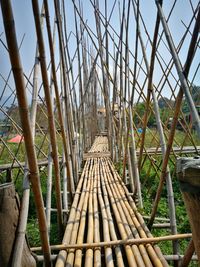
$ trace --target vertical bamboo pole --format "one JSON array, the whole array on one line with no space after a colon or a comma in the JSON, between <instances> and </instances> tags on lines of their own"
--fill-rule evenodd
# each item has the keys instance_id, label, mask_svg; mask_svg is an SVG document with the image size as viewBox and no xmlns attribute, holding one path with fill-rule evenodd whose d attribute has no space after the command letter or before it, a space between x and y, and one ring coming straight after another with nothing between
<instances>
[{"instance_id":1,"label":"vertical bamboo pole","mask_svg":"<svg viewBox=\"0 0 200 267\"><path fill-rule=\"evenodd\" d=\"M48 234L43 202L40 181L36 155L34 147L33 137L32 132L30 121L28 113L28 105L25 90L25 86L22 67L18 49L17 41L14 22L13 14L11 4L9 0L1 0L1 7L2 11L5 30L7 42L9 50L10 59L13 70L14 80L15 80L17 96L19 105L19 109L22 126L25 143L26 150L29 167L29 177L32 185L35 201L38 216L40 233L43 251L45 264L46 267L51 266L50 252L50 248L48 238Z\"/></svg>"},{"instance_id":2,"label":"vertical bamboo pole","mask_svg":"<svg viewBox=\"0 0 200 267\"><path fill-rule=\"evenodd\" d=\"M102 43L102 39L101 28L98 10L99 10L99 4L98 0L95 0L95 14L96 26L98 41L100 52L100 56L102 73L103 83L104 95L104 99L106 111L106 119L107 123L108 137L110 149L112 157L113 157L112 137L111 120L111 114L110 107L108 89L109 91L107 80L105 73L105 69L104 64L105 60L104 56L104 52Z\"/></svg>"},{"instance_id":3,"label":"vertical bamboo pole","mask_svg":"<svg viewBox=\"0 0 200 267\"><path fill-rule=\"evenodd\" d=\"M54 6L56 15L58 32L59 44L60 48L61 60L62 72L63 78L63 82L64 98L67 112L67 116L66 116L68 124L67 127L68 127L69 137L69 141L71 157L72 167L73 174L75 175L75 167L76 163L75 162L75 158L76 154L74 148L75 150L74 129L74 125L73 114L71 105L70 100L69 90L68 83L68 77L66 64L67 64L66 56L64 48L64 43L62 27L62 23L60 11L60 1L58 0L54 0ZM74 177L72 178L71 179L71 186L73 190L71 193L73 194L74 192L74 182L73 178L75 179L75 177Z\"/></svg>"},{"instance_id":4,"label":"vertical bamboo pole","mask_svg":"<svg viewBox=\"0 0 200 267\"><path fill-rule=\"evenodd\" d=\"M29 203L30 191L30 186L28 174L28 162L26 162L24 177L23 186L23 196L21 201L21 205L19 217L19 221L17 230L17 234L15 244L12 263L12 266L19 267L21 266L21 262L24 243L28 216ZM38 49L38 45L36 45L35 61L34 65L33 78L33 87L31 108L30 115L30 121L33 135L33 139L34 141L35 133L35 125L36 119L37 105L38 83L39 66ZM42 14L41 17L41 24L43 24L43 19ZM41 14L43 13L43 6L42 9Z\"/></svg>"},{"instance_id":5,"label":"vertical bamboo pole","mask_svg":"<svg viewBox=\"0 0 200 267\"><path fill-rule=\"evenodd\" d=\"M156 46L158 34L160 22L160 18L158 12L157 15L154 33L154 37L152 46L151 61L151 62L148 75L148 79L147 96L146 103L145 112L143 120L143 130L141 138L140 146L139 159L139 167L141 171L141 164L144 146L145 137L146 129L148 121L148 117L149 115L150 109L149 109L152 91L153 83L152 84L153 77L154 65L156 49ZM162 6L162 1L160 1L161 3Z\"/></svg>"},{"instance_id":6,"label":"vertical bamboo pole","mask_svg":"<svg viewBox=\"0 0 200 267\"><path fill-rule=\"evenodd\" d=\"M41 27L39 13L39 8L38 1L36 0L32 0L32 4L35 22L36 31L37 35L39 52L41 69L43 84L45 95L45 99L47 104L48 118L49 127L52 150L52 158L54 163L55 177L56 198L57 212L58 226L60 234L61 236L63 231L62 226L63 228L62 221L63 221L62 214L62 208L61 191L60 176L60 172L58 156L58 150L56 138L56 134L54 116L51 99L49 87L48 76L47 71L46 60L45 49L42 31L41 32ZM53 72L53 67L52 70Z\"/></svg>"},{"instance_id":7,"label":"vertical bamboo pole","mask_svg":"<svg viewBox=\"0 0 200 267\"><path fill-rule=\"evenodd\" d=\"M82 139L83 141L83 152L85 149L85 142L86 144L85 135L85 120L84 107L83 92L82 75L81 66L81 62L79 46L79 36L77 23L77 19L75 7L74 8L74 13L75 23L76 35L77 47L78 63L79 81L80 98L81 108L81 117L82 121L81 122L82 128L82 132L79 133L84 136L83 137Z\"/></svg>"},{"instance_id":8,"label":"vertical bamboo pole","mask_svg":"<svg viewBox=\"0 0 200 267\"><path fill-rule=\"evenodd\" d=\"M51 29L49 15L48 1L46 0L44 0L44 4L46 17L46 22L48 35L50 51L52 68L52 75L55 92L56 97L56 101L58 112L62 137L64 154L65 154L65 162L67 169L69 177L71 191L73 192L74 188L72 175L70 171L69 162L69 154L68 139L65 132L63 117L60 100L59 90L58 85L56 73L55 60L54 52L53 41L51 33Z\"/></svg>"}]
</instances>

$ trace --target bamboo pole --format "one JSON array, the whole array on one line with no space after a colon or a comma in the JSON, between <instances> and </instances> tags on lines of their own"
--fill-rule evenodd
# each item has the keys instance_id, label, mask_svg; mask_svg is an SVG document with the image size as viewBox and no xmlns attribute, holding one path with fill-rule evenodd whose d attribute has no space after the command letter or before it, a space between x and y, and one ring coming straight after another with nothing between
<instances>
[{"instance_id":1,"label":"bamboo pole","mask_svg":"<svg viewBox=\"0 0 200 267\"><path fill-rule=\"evenodd\" d=\"M38 2L37 0L33 0L32 3L33 10L35 22L36 32L37 33L38 45L40 60L41 71L45 96L45 98L47 105L48 116L49 130L51 142L52 150L52 158L54 163L55 177L56 200L57 209L58 211L57 215L59 232L61 236L62 234L63 228L62 222L63 224L62 211L61 191L60 178L60 171L58 157L58 149L56 139L56 134L54 116L51 99L49 87L48 77L47 73L46 60L44 43L43 36L41 29L41 27L39 15L39 7ZM52 70L53 72L53 67Z\"/></svg>"},{"instance_id":2,"label":"bamboo pole","mask_svg":"<svg viewBox=\"0 0 200 267\"><path fill-rule=\"evenodd\" d=\"M100 24L99 13L98 0L95 0L95 18L96 22L97 38L99 46L100 52L100 57L102 73L103 82L104 98L106 113L106 118L108 134L110 150L113 158L113 151L112 140L113 136L112 136L111 117L111 113L109 101L108 86L108 82L106 76L104 64L105 61L103 48L102 43L102 39L101 28Z\"/></svg>"},{"instance_id":3,"label":"bamboo pole","mask_svg":"<svg viewBox=\"0 0 200 267\"><path fill-rule=\"evenodd\" d=\"M41 188L39 178L39 171L38 169L36 155L34 147L33 138L30 122L28 114L28 107L26 95L25 91L25 87L22 67L19 54L16 35L13 14L11 5L10 1L5 1L1 0L1 6L7 42L9 49L10 60L13 70L14 80L15 78L16 89L19 106L20 115L25 143L27 158L29 166L29 177L32 185L35 201L38 216L39 224L40 235L42 244L42 247L45 259L45 266L51 266L50 251L46 221L42 196Z\"/></svg>"},{"instance_id":4,"label":"bamboo pole","mask_svg":"<svg viewBox=\"0 0 200 267\"><path fill-rule=\"evenodd\" d=\"M68 223L64 234L62 243L67 244L69 244L74 222L75 222L75 217L78 210L77 208L78 204L78 201L84 198L85 194L87 179L84 179L85 175L87 175L87 174L89 170L89 164L90 163L86 162L80 179L76 190L71 208L68 220ZM61 250L58 255L56 265L56 267L64 267L65 265L67 254L66 250ZM82 188L83 190L81 191ZM83 188L82 187L83 184Z\"/></svg>"},{"instance_id":5,"label":"bamboo pole","mask_svg":"<svg viewBox=\"0 0 200 267\"><path fill-rule=\"evenodd\" d=\"M64 250L78 249L76 250L83 249L89 249L103 247L110 247L122 245L126 245L124 246L136 244L137 245L141 244L145 244L156 243L165 241L181 239L186 239L191 237L193 235L191 234L178 234L176 235L172 235L159 237L151 238L143 238L122 240L118 240L106 242L91 243L73 244L65 245L67 244L57 245L52 245L51 248L53 250L59 250L66 249ZM39 251L41 251L41 247L34 247L30 249L34 252Z\"/></svg>"},{"instance_id":6,"label":"bamboo pole","mask_svg":"<svg viewBox=\"0 0 200 267\"><path fill-rule=\"evenodd\" d=\"M108 221L105 204L104 203L102 194L101 189L101 177L102 171L98 163L97 181L98 195L99 205L100 203L101 214L103 222L103 237L105 241L106 242L110 242L110 238L109 227ZM106 266L110 267L114 266L113 261L112 249L109 247L105 247L105 256Z\"/></svg>"},{"instance_id":7,"label":"bamboo pole","mask_svg":"<svg viewBox=\"0 0 200 267\"><path fill-rule=\"evenodd\" d=\"M98 177L97 160L95 160L94 163L94 169L95 167L94 176L94 187L93 191L94 215L94 242L100 243L100 233L99 229L100 229L99 215L98 200L97 193L98 195L98 187L97 189L98 183ZM94 252L94 267L102 266L101 265L101 250L100 248L96 248Z\"/></svg>"},{"instance_id":8,"label":"bamboo pole","mask_svg":"<svg viewBox=\"0 0 200 267\"><path fill-rule=\"evenodd\" d=\"M152 46L151 59L150 66L147 70L148 77L147 96L146 103L145 112L143 120L143 129L141 137L140 148L140 149L138 164L141 171L141 164L144 146L145 137L147 124L148 122L148 118L150 110L149 109L150 102L153 88L153 75L155 58L156 50L156 46L158 35L159 28L160 22L160 18L158 13L157 11L157 16L155 25L153 41ZM160 1L161 7L162 5L162 0ZM146 64L148 63L145 60Z\"/></svg>"},{"instance_id":9,"label":"bamboo pole","mask_svg":"<svg viewBox=\"0 0 200 267\"><path fill-rule=\"evenodd\" d=\"M57 23L58 34L60 51L62 72L63 82L64 99L66 108L66 113L68 132L70 150L72 169L73 174L75 175L75 165L76 167L75 158L76 154L75 147L74 130L74 126L73 113L71 103L69 88L69 79L67 69L67 61L65 52L64 47L64 40L62 28L62 23L60 9L60 1L58 0L54 0L54 7L56 15ZM72 196L74 193L74 181L78 177L72 177L72 174L70 180L72 191Z\"/></svg>"},{"instance_id":10,"label":"bamboo pole","mask_svg":"<svg viewBox=\"0 0 200 267\"><path fill-rule=\"evenodd\" d=\"M83 152L85 149L85 142L86 144L85 135L85 120L84 107L83 92L82 79L81 62L80 56L79 43L79 36L77 23L77 19L75 7L74 8L74 15L75 21L76 35L77 47L78 63L79 78L79 82L80 96L81 97L80 100L82 102L81 109L81 115L82 121L81 126L82 124L82 130L81 134L83 135Z\"/></svg>"},{"instance_id":11,"label":"bamboo pole","mask_svg":"<svg viewBox=\"0 0 200 267\"><path fill-rule=\"evenodd\" d=\"M51 33L51 29L49 15L49 11L48 2L45 0L44 3L46 17L46 21L48 36L50 50L52 69L52 75L55 92L56 98L56 102L60 124L61 132L62 136L63 148L65 156L65 163L67 168L67 172L69 177L70 185L71 192L73 192L74 188L72 175L70 171L69 162L69 154L68 139L65 132L63 116L61 106L60 100L59 91L56 73L55 61L54 50L53 39Z\"/></svg>"}]
</instances>

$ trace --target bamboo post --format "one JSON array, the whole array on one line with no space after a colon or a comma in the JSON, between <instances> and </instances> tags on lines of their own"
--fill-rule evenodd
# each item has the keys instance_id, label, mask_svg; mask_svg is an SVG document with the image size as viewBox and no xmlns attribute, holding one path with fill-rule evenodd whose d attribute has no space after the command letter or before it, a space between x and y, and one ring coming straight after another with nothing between
<instances>
[{"instance_id":1,"label":"bamboo post","mask_svg":"<svg viewBox=\"0 0 200 267\"><path fill-rule=\"evenodd\" d=\"M74 14L75 22L76 34L77 48L78 62L79 80L79 81L80 99L82 103L81 108L81 115L82 123L81 121L82 128L82 132L80 132L83 136L82 141L83 139L82 143L83 151L85 150L85 142L86 144L85 135L85 116L84 107L83 92L82 75L81 66L81 62L79 46L79 36L77 22L77 17L75 7L74 8Z\"/></svg>"},{"instance_id":2,"label":"bamboo post","mask_svg":"<svg viewBox=\"0 0 200 267\"><path fill-rule=\"evenodd\" d=\"M198 257L199 262L200 260L200 236L199 229L200 221L200 217L196 215L200 214L200 196L199 198L200 192L200 159L192 158L179 158L177 161L177 170L176 170L180 186L186 208L188 215L192 231L195 250Z\"/></svg>"},{"instance_id":3,"label":"bamboo post","mask_svg":"<svg viewBox=\"0 0 200 267\"><path fill-rule=\"evenodd\" d=\"M62 234L63 228L62 207L61 193L60 174L60 170L58 158L58 149L56 139L56 134L54 116L51 98L50 93L48 77L47 71L46 60L45 49L42 31L41 28L39 13L39 7L38 2L37 0L33 0L32 3L33 10L36 30L37 35L38 45L40 60L41 71L45 96L45 98L47 105L48 116L49 130L51 142L52 150L52 158L54 163L55 177L56 202L58 213L57 212L58 226L60 234L61 236ZM52 69L53 72L53 67ZM52 65L53 66L53 62Z\"/></svg>"},{"instance_id":4,"label":"bamboo post","mask_svg":"<svg viewBox=\"0 0 200 267\"><path fill-rule=\"evenodd\" d=\"M13 255L12 266L19 267L21 266L21 261L23 249L23 245L25 238L25 233L27 224L28 214L29 204L30 190L30 186L28 174L28 162L26 161L24 168L25 169L23 185L23 195L21 203L21 209L19 217L19 224L18 226L16 238L14 251ZM39 62L38 45L36 45L35 61L34 65L33 78L33 87L31 108L30 117L32 131L33 135L33 140L35 136L36 111L37 113L37 102L38 86ZM41 15L41 24L43 24L43 18Z\"/></svg>"},{"instance_id":5,"label":"bamboo post","mask_svg":"<svg viewBox=\"0 0 200 267\"><path fill-rule=\"evenodd\" d=\"M36 155L34 145L32 132L28 110L28 105L26 96L24 79L23 75L23 71L19 54L16 35L13 14L11 5L10 1L1 0L1 6L6 36L9 52L11 64L13 69L13 73L15 82L17 95L19 106L20 115L25 143L26 150L29 167L29 177L32 185L34 196L37 212L39 222L39 226L40 234L45 261L45 267L51 266L50 252L50 248L48 238L48 234L45 215L42 195L38 168Z\"/></svg>"},{"instance_id":6,"label":"bamboo post","mask_svg":"<svg viewBox=\"0 0 200 267\"><path fill-rule=\"evenodd\" d=\"M103 82L104 98L106 113L106 120L107 124L108 136L109 144L112 156L113 158L113 153L112 138L113 138L112 134L112 130L111 121L112 121L111 116L111 112L109 100L109 96L108 89L109 91L108 85L108 81L106 77L106 73L104 65L105 59L103 47L102 42L101 26L100 24L99 13L98 0L96 0L95 3L95 16L96 24L97 36L100 52L101 67L102 71Z\"/></svg>"},{"instance_id":7,"label":"bamboo post","mask_svg":"<svg viewBox=\"0 0 200 267\"><path fill-rule=\"evenodd\" d=\"M70 176L72 175L70 171L69 162L69 154L68 139L65 132L64 124L63 115L61 107L59 91L57 77L56 73L55 60L53 40L51 32L50 20L49 16L49 12L48 1L44 1L45 12L46 16L46 22L48 35L50 51L52 68L52 75L55 92L56 98L56 102L60 124L61 132L62 136L63 148L65 156L65 162L67 169L69 177L71 192L73 192L74 188L73 189L74 186L72 180L74 179Z\"/></svg>"}]
</instances>

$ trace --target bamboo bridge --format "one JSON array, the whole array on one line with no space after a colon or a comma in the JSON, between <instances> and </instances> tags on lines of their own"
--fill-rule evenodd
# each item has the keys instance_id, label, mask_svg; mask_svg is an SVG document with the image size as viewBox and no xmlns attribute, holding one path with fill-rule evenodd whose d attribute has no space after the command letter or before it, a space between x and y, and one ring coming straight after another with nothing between
<instances>
[{"instance_id":1,"label":"bamboo bridge","mask_svg":"<svg viewBox=\"0 0 200 267\"><path fill-rule=\"evenodd\" d=\"M0 71L0 267L33 267L40 266L51 267L106 266L161 267L172 266L176 267L197 266L200 261L200 140L200 61L200 0L169 1L161 0L102 0L39 0L25 1L0 0L0 54L1 58Z\"/></svg>"},{"instance_id":2,"label":"bamboo bridge","mask_svg":"<svg viewBox=\"0 0 200 267\"><path fill-rule=\"evenodd\" d=\"M157 246L154 247L150 244L139 244L141 245L131 244L127 245L122 248L118 246L109 246L109 241L125 240L152 237L143 220L142 216L138 212L136 206L129 192L116 171L111 160L103 154L108 151L108 142L106 137L97 137L88 153L91 154L98 152L97 156L86 160L82 175L78 184L65 232L63 240L63 244L80 244L84 243L84 237L89 246L96 242L96 247L86 249L84 254L81 247L77 250L71 249L67 251L62 249L58 255L56 266L82 266L82 261L84 261L84 266L168 266L161 252ZM104 249L98 247L99 243L104 241Z\"/></svg>"}]
</instances>

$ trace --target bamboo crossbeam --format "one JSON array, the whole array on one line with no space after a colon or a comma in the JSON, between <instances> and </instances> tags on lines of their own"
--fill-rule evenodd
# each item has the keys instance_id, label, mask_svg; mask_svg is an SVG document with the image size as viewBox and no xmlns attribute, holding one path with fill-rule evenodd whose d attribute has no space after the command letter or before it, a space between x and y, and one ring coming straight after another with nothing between
<instances>
[{"instance_id":1,"label":"bamboo crossbeam","mask_svg":"<svg viewBox=\"0 0 200 267\"><path fill-rule=\"evenodd\" d=\"M164 255L164 258L168 261L176 261L174 260L178 261L182 260L184 257L184 255ZM44 261L44 257L41 255L34 255L35 259L36 258L38 262L42 262ZM191 259L191 261L198 261L198 259L196 255L193 255ZM52 262L53 261L55 261L57 257L57 255L51 255Z\"/></svg>"},{"instance_id":2,"label":"bamboo crossbeam","mask_svg":"<svg viewBox=\"0 0 200 267\"><path fill-rule=\"evenodd\" d=\"M157 243L167 241L192 238L192 234L190 233L186 233L188 234L184 234L170 235L158 237L148 238L129 239L125 240L117 240L106 242L92 243L72 244L66 245L68 244L52 245L50 246L51 250L63 250L92 248L107 247L111 247L125 245L123 246L130 245L136 244L134 245L144 244ZM31 251L35 252L40 251L43 249L40 247L33 247L32 246Z\"/></svg>"},{"instance_id":3,"label":"bamboo crossbeam","mask_svg":"<svg viewBox=\"0 0 200 267\"><path fill-rule=\"evenodd\" d=\"M26 166L24 165L27 163L23 162L19 162L19 165L18 163L10 164L1 164L0 167L0 172L5 170L13 168L12 169L22 168ZM38 160L38 166L40 167L47 166L48 164L48 160L44 159L45 160ZM62 163L62 159L60 157L59 159L59 163Z\"/></svg>"}]
</instances>

